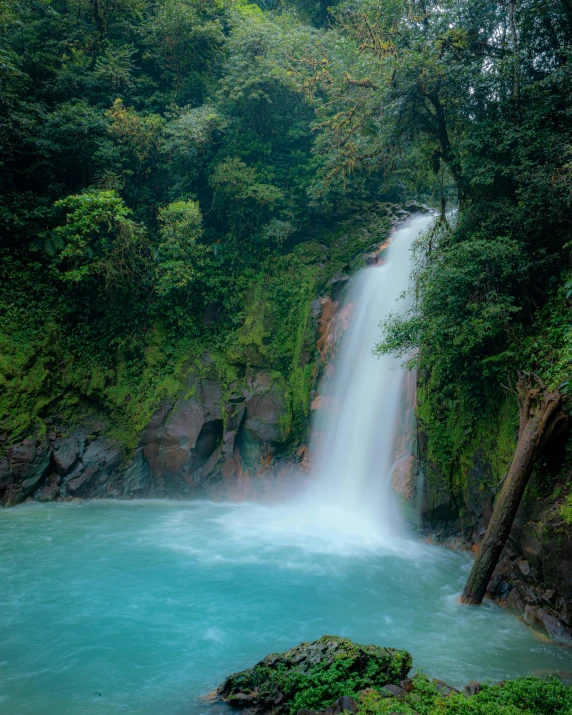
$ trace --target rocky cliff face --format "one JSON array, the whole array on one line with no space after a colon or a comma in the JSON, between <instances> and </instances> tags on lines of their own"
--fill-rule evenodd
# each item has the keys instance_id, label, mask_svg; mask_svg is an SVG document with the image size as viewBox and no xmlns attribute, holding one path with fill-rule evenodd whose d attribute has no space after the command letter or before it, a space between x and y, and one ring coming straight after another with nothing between
<instances>
[{"instance_id":1,"label":"rocky cliff face","mask_svg":"<svg viewBox=\"0 0 572 715\"><path fill-rule=\"evenodd\" d=\"M175 401L163 403L155 413L135 450L126 453L119 442L105 433L102 424L88 419L85 425L72 429L56 425L51 433L30 437L10 447L0 462L0 497L4 506L12 506L30 498L40 501L73 498L191 497L211 494L230 495L237 484L264 468L285 447L289 430L286 387L265 372L259 371L228 387L212 376L189 375L186 394Z\"/></svg>"}]
</instances>

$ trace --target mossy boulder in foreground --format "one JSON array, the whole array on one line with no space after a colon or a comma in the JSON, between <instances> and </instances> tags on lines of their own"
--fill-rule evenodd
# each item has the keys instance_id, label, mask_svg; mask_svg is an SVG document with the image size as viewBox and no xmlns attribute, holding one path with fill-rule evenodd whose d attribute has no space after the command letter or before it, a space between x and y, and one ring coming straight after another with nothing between
<instances>
[{"instance_id":1,"label":"mossy boulder in foreground","mask_svg":"<svg viewBox=\"0 0 572 715\"><path fill-rule=\"evenodd\" d=\"M544 679L528 676L491 685L472 681L460 691L437 679L431 680L421 673L406 679L413 660L406 651L354 644L350 640L332 636L324 636L317 641L302 644L284 653L269 655L252 668L230 676L218 689L218 696L233 707L244 708L258 715L572 715L572 688L553 677Z\"/></svg>"},{"instance_id":2,"label":"mossy boulder in foreground","mask_svg":"<svg viewBox=\"0 0 572 715\"><path fill-rule=\"evenodd\" d=\"M396 685L406 677L412 665L412 657L407 651L368 645L358 645L348 639L326 635L314 642L301 644L283 653L269 655L252 668L229 676L217 691L219 697L234 707L245 707L257 713L271 713L278 715L297 712L301 709L319 710L325 708L341 696L353 696L367 688L380 688L388 684Z\"/></svg>"}]
</instances>

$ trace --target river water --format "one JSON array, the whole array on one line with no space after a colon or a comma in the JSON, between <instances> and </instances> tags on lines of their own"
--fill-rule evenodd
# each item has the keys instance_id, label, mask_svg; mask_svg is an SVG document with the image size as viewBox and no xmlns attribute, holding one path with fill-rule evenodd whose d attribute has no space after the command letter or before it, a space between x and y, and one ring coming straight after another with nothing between
<instances>
[{"instance_id":1,"label":"river water","mask_svg":"<svg viewBox=\"0 0 572 715\"><path fill-rule=\"evenodd\" d=\"M478 608L461 607L456 602L471 564L467 556L407 540L391 547L384 538L334 510L315 516L297 505L266 507L256 505L142 501L130 503L32 504L3 511L0 520L0 713L41 715L129 713L195 714L209 710L198 698L217 686L227 674L252 665L262 656L332 632L358 641L408 649L414 657L414 666L458 686L475 678L496 680L531 673L570 670L569 651L542 641L503 609L488 601Z\"/></svg>"},{"instance_id":2,"label":"river water","mask_svg":"<svg viewBox=\"0 0 572 715\"><path fill-rule=\"evenodd\" d=\"M273 505L153 501L28 504L0 512L0 712L15 715L199 714L217 711L202 698L230 673L250 666L267 654L333 633L362 642L407 649L414 656L414 667L459 687L472 679L496 681L521 675L571 671L570 651L544 641L490 601L477 608L460 607L457 600L470 568L469 556L415 542L407 533L390 488L395 424L403 375L399 362L390 357L378 360L370 354L379 336L378 321L388 312L405 308L400 296L407 283L410 244L431 219L420 216L397 232L384 265L364 270L355 280L351 295L354 311L336 363L331 408L316 421L313 474L308 477L309 489L291 502Z\"/></svg>"}]
</instances>

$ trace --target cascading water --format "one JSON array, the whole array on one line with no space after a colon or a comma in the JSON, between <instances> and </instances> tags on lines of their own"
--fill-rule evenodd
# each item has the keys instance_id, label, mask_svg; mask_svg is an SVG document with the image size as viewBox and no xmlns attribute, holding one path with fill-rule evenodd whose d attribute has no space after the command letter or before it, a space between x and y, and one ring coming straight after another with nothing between
<instances>
[{"instance_id":1,"label":"cascading water","mask_svg":"<svg viewBox=\"0 0 572 715\"><path fill-rule=\"evenodd\" d=\"M314 450L313 472L317 482L311 496L330 508L341 508L346 515L355 517L370 529L373 522L378 533L387 537L394 536L400 521L391 486L391 474L394 463L394 443L399 401L404 387L404 370L401 366L401 360L390 355L376 356L373 350L380 337L379 322L392 312L402 312L409 306L403 294L408 285L410 270L410 249L415 239L434 219L428 214L415 216L395 232L381 265L366 268L355 277L349 300L353 308L350 322L334 364L335 372L324 410L318 411L314 431Z\"/></svg>"}]
</instances>

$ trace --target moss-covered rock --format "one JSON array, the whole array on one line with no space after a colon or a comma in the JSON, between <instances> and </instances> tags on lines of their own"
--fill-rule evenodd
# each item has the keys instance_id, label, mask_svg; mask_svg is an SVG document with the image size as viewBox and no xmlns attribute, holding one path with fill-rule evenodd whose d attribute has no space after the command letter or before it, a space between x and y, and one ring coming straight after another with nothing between
<instances>
[{"instance_id":1,"label":"moss-covered rock","mask_svg":"<svg viewBox=\"0 0 572 715\"><path fill-rule=\"evenodd\" d=\"M416 675L412 680L406 696L396 696L370 689L359 694L358 701L358 715L559 715L568 715L572 710L572 688L553 678L541 679L530 676L508 681L504 681L496 685L481 685L474 680L460 692L439 680L430 680L423 675Z\"/></svg>"},{"instance_id":2,"label":"moss-covered rock","mask_svg":"<svg viewBox=\"0 0 572 715\"><path fill-rule=\"evenodd\" d=\"M217 691L220 698L235 707L246 707L257 713L293 714L304 708L316 710L326 708L341 696L354 696L363 689L398 683L406 677L411 667L412 661L410 654L405 651L371 645L358 645L348 639L325 635L316 641L299 645L283 653L269 655L252 668L229 676Z\"/></svg>"}]
</instances>

